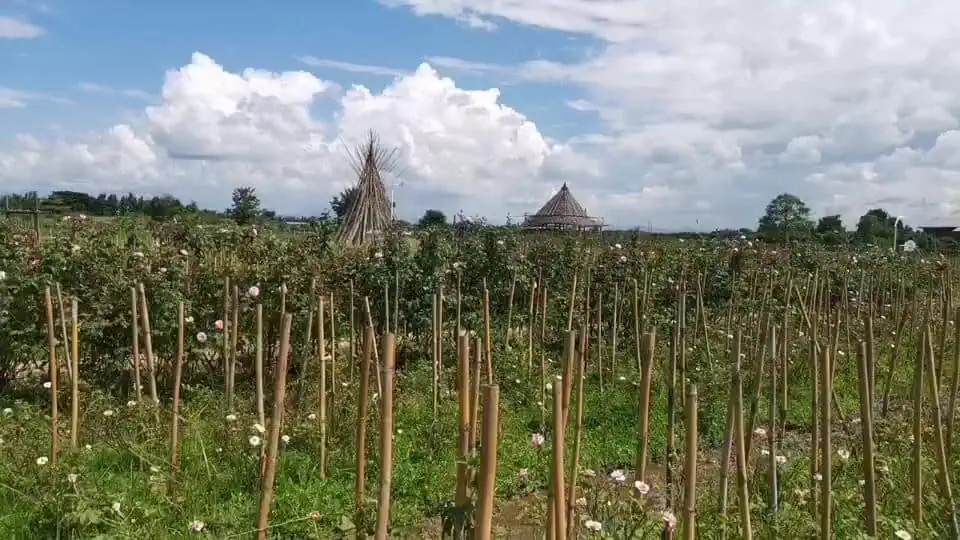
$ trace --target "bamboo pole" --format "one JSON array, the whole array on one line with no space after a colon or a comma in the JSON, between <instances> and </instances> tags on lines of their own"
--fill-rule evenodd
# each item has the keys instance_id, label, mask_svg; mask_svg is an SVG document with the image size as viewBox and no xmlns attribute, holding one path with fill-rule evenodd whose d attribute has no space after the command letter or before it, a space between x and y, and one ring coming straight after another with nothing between
<instances>
[{"instance_id":1,"label":"bamboo pole","mask_svg":"<svg viewBox=\"0 0 960 540\"><path fill-rule=\"evenodd\" d=\"M72 332L71 343L72 354L68 357L68 361L72 363L71 376L71 450L76 450L78 446L79 430L79 380L80 376L79 367L79 332L78 309L78 301L75 296L71 301L71 328Z\"/></svg>"},{"instance_id":2,"label":"bamboo pole","mask_svg":"<svg viewBox=\"0 0 960 540\"><path fill-rule=\"evenodd\" d=\"M142 391L141 366L139 341L138 295L136 287L131 287L131 323L132 345L132 357L131 362L134 372L134 377L135 393L138 405L143 400Z\"/></svg>"},{"instance_id":3,"label":"bamboo pole","mask_svg":"<svg viewBox=\"0 0 960 540\"><path fill-rule=\"evenodd\" d=\"M356 448L354 503L355 526L358 540L367 536L361 532L363 516L366 468L366 435L369 400L369 383L374 343L374 330L372 326L366 326L364 330L364 339L363 344L360 387L358 397L358 411L355 442Z\"/></svg>"},{"instance_id":4,"label":"bamboo pole","mask_svg":"<svg viewBox=\"0 0 960 540\"><path fill-rule=\"evenodd\" d=\"M270 425L266 463L262 477L261 484L257 531L259 540L266 540L268 533L270 512L273 503L274 487L279 449L281 427L283 418L290 347L290 336L292 321L292 314L284 314L281 329L280 355L275 373L274 404Z\"/></svg>"},{"instance_id":5,"label":"bamboo pole","mask_svg":"<svg viewBox=\"0 0 960 540\"><path fill-rule=\"evenodd\" d=\"M458 458L457 467L457 481L455 493L455 503L459 509L469 505L468 491L469 479L468 461L470 454L470 432L471 402L470 367L470 341L466 333L461 333L458 338L457 391L458 389L459 415Z\"/></svg>"},{"instance_id":6,"label":"bamboo pole","mask_svg":"<svg viewBox=\"0 0 960 540\"><path fill-rule=\"evenodd\" d=\"M685 403L686 408L685 415L685 439L686 443L684 485L684 517L683 540L694 540L696 536L696 495L698 444L698 396L696 384L688 384Z\"/></svg>"},{"instance_id":7,"label":"bamboo pole","mask_svg":"<svg viewBox=\"0 0 960 540\"><path fill-rule=\"evenodd\" d=\"M651 399L652 371L656 337L654 332L643 334L641 341L641 363L640 408L639 450L637 456L636 470L638 479L646 482L646 469L648 460L649 442L649 415Z\"/></svg>"},{"instance_id":8,"label":"bamboo pole","mask_svg":"<svg viewBox=\"0 0 960 540\"><path fill-rule=\"evenodd\" d=\"M863 452L863 463L864 484L863 488L865 507L865 532L872 537L876 537L877 531L876 473L874 456L872 406L873 406L871 393L873 389L870 378L873 374L869 367L869 363L872 359L866 343L861 342L858 358L858 368L860 399L861 425L861 433Z\"/></svg>"},{"instance_id":9,"label":"bamboo pole","mask_svg":"<svg viewBox=\"0 0 960 540\"><path fill-rule=\"evenodd\" d=\"M734 434L736 457L738 501L740 516L741 539L752 540L752 529L748 482L747 475L747 459L745 443L743 388L742 372L740 360L742 344L742 332L738 330L734 342L734 355L737 360L734 384L736 396L734 415Z\"/></svg>"},{"instance_id":10,"label":"bamboo pole","mask_svg":"<svg viewBox=\"0 0 960 540\"><path fill-rule=\"evenodd\" d=\"M51 440L51 451L50 462L52 467L57 467L59 459L59 431L58 382L59 367L57 360L53 308L50 288L48 286L45 291L45 304L47 325L49 357L48 364L48 374L50 386Z\"/></svg>"},{"instance_id":11,"label":"bamboo pole","mask_svg":"<svg viewBox=\"0 0 960 540\"><path fill-rule=\"evenodd\" d=\"M560 385L554 385L553 406L553 429L552 462L552 488L553 508L552 512L554 536L555 540L566 540L566 527L564 465L564 415L562 403L563 391Z\"/></svg>"},{"instance_id":12,"label":"bamboo pole","mask_svg":"<svg viewBox=\"0 0 960 540\"><path fill-rule=\"evenodd\" d=\"M178 311L178 337L174 373L171 435L171 471L174 475L178 473L180 469L180 457L179 453L180 447L179 422L180 418L179 413L180 409L181 391L181 386L184 358L185 324L184 303L180 301Z\"/></svg>"},{"instance_id":13,"label":"bamboo pole","mask_svg":"<svg viewBox=\"0 0 960 540\"><path fill-rule=\"evenodd\" d=\"M264 396L264 374L263 351L263 308L262 304L258 302L256 306L256 340L255 363L255 396L256 402L258 423L262 426L266 426Z\"/></svg>"},{"instance_id":14,"label":"bamboo pole","mask_svg":"<svg viewBox=\"0 0 960 540\"><path fill-rule=\"evenodd\" d=\"M317 333L318 343L319 387L319 408L318 413L320 428L319 471L320 480L326 480L327 444L327 430L328 426L327 411L327 363L324 312L324 296L320 295L318 299Z\"/></svg>"},{"instance_id":15,"label":"bamboo pole","mask_svg":"<svg viewBox=\"0 0 960 540\"><path fill-rule=\"evenodd\" d=\"M144 285L141 281L138 286L140 301L141 321L143 326L144 340L144 344L146 348L146 353L149 375L148 381L151 400L151 406L155 408L159 405L159 400L156 381L156 374L155 359L152 346L152 335L147 300Z\"/></svg>"},{"instance_id":16,"label":"bamboo pole","mask_svg":"<svg viewBox=\"0 0 960 540\"><path fill-rule=\"evenodd\" d=\"M492 521L496 481L499 425L499 389L497 385L489 385L484 388L483 427L478 503L476 540L490 540L492 536Z\"/></svg>"},{"instance_id":17,"label":"bamboo pole","mask_svg":"<svg viewBox=\"0 0 960 540\"><path fill-rule=\"evenodd\" d=\"M387 540L389 533L392 479L393 469L393 417L395 346L395 336L391 332L384 336L382 345L383 349L382 362L384 390L381 399L381 445L380 452L381 468L379 502L377 516L376 540Z\"/></svg>"}]
</instances>

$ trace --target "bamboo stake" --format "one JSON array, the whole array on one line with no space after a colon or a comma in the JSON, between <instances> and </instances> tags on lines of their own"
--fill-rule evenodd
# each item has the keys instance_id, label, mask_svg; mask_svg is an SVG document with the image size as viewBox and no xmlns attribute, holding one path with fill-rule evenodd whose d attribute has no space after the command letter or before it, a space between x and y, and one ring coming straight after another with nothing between
<instances>
[{"instance_id":1,"label":"bamboo stake","mask_svg":"<svg viewBox=\"0 0 960 540\"><path fill-rule=\"evenodd\" d=\"M678 357L679 321L677 321L670 336L671 340L669 350L667 379L666 383L667 401L667 427L665 481L666 500L665 504L668 510L673 511L676 506L674 483L674 472L676 453L676 402Z\"/></svg>"},{"instance_id":2,"label":"bamboo stake","mask_svg":"<svg viewBox=\"0 0 960 540\"><path fill-rule=\"evenodd\" d=\"M438 324L438 296L436 293L432 295L432 317L431 321L432 337L432 377L433 417L435 423L439 418L439 370L438 372L439 356L438 343L440 339Z\"/></svg>"},{"instance_id":3,"label":"bamboo stake","mask_svg":"<svg viewBox=\"0 0 960 540\"><path fill-rule=\"evenodd\" d=\"M139 343L138 293L136 287L131 287L131 307L132 315L131 319L132 347L132 358L131 362L134 370L134 379L136 400L139 404L143 400L142 392L141 365Z\"/></svg>"},{"instance_id":4,"label":"bamboo stake","mask_svg":"<svg viewBox=\"0 0 960 540\"><path fill-rule=\"evenodd\" d=\"M153 408L159 406L159 399L157 389L155 360L152 345L152 335L149 315L149 311L144 286L142 282L138 284L139 290L141 313L141 320L143 325L143 329L149 375L148 381L151 399Z\"/></svg>"},{"instance_id":5,"label":"bamboo stake","mask_svg":"<svg viewBox=\"0 0 960 540\"><path fill-rule=\"evenodd\" d=\"M734 384L736 396L734 415L734 434L736 457L738 500L740 515L741 538L745 540L752 540L752 531L749 492L747 477L747 459L745 442L743 388L742 372L740 359L742 346L742 332L738 330L735 337L734 348L734 355L737 360Z\"/></svg>"},{"instance_id":6,"label":"bamboo stake","mask_svg":"<svg viewBox=\"0 0 960 540\"><path fill-rule=\"evenodd\" d=\"M768 417L768 444L770 475L770 509L773 515L775 532L777 529L776 518L779 511L779 494L777 452L777 409L778 387L777 356L777 330L775 326L771 326L769 330L769 348L772 354L771 369L771 393Z\"/></svg>"},{"instance_id":7,"label":"bamboo stake","mask_svg":"<svg viewBox=\"0 0 960 540\"><path fill-rule=\"evenodd\" d=\"M356 428L356 460L355 467L356 471L354 497L354 507L356 534L358 540L367 536L361 532L362 529L366 467L366 433L369 399L369 383L374 343L374 328L369 325L365 327L363 344L360 387L358 398L358 414Z\"/></svg>"},{"instance_id":8,"label":"bamboo stake","mask_svg":"<svg viewBox=\"0 0 960 540\"><path fill-rule=\"evenodd\" d=\"M860 346L858 368L860 399L861 425L861 433L863 452L863 460L865 516L865 532L872 537L877 537L877 513L876 484L873 436L872 402L871 395L872 389L870 380L871 374L869 367L870 356L867 344L861 341Z\"/></svg>"},{"instance_id":9,"label":"bamboo stake","mask_svg":"<svg viewBox=\"0 0 960 540\"><path fill-rule=\"evenodd\" d=\"M869 391L868 395L869 399L870 407L873 408L876 384L875 369L876 362L875 361L876 355L874 341L874 320L873 322L874 312L872 303L864 315L864 322L866 346L868 375Z\"/></svg>"},{"instance_id":10,"label":"bamboo stake","mask_svg":"<svg viewBox=\"0 0 960 540\"><path fill-rule=\"evenodd\" d=\"M585 367L583 355L578 355L576 362L576 377L575 375L577 397L576 418L574 437L574 446L572 459L570 465L570 477L568 487L566 512L567 534L568 539L575 537L575 503L577 496L577 488L579 464L583 433Z\"/></svg>"},{"instance_id":11,"label":"bamboo stake","mask_svg":"<svg viewBox=\"0 0 960 540\"><path fill-rule=\"evenodd\" d=\"M470 345L469 338L465 333L461 333L458 337L457 385L459 402L459 432L458 447L457 480L455 495L455 503L458 508L464 508L469 504L468 491L469 476L468 463L470 447L471 388L470 383Z\"/></svg>"},{"instance_id":12,"label":"bamboo stake","mask_svg":"<svg viewBox=\"0 0 960 540\"><path fill-rule=\"evenodd\" d=\"M71 378L71 450L76 450L78 446L79 428L79 334L78 307L78 301L75 296L71 302L71 325L72 335L71 342L72 354L68 357L68 361L72 363Z\"/></svg>"},{"instance_id":13,"label":"bamboo stake","mask_svg":"<svg viewBox=\"0 0 960 540\"><path fill-rule=\"evenodd\" d=\"M377 379L378 391L381 395L383 392L382 369L377 347L376 337L374 334L373 351L373 357L377 370L376 369ZM372 317L369 298L365 296L364 299L364 303L367 325L375 328Z\"/></svg>"},{"instance_id":14,"label":"bamboo stake","mask_svg":"<svg viewBox=\"0 0 960 540\"><path fill-rule=\"evenodd\" d=\"M354 376L354 372L356 361L356 326L355 289L353 280L351 279L349 284L350 290L349 326L350 343L349 352L349 358L350 370L349 375L352 382Z\"/></svg>"},{"instance_id":15,"label":"bamboo stake","mask_svg":"<svg viewBox=\"0 0 960 540\"><path fill-rule=\"evenodd\" d=\"M646 469L648 460L649 442L649 415L651 399L652 373L656 337L654 332L642 335L641 352L641 364L640 405L639 451L638 450L636 468L638 479L646 482Z\"/></svg>"},{"instance_id":16,"label":"bamboo stake","mask_svg":"<svg viewBox=\"0 0 960 540\"><path fill-rule=\"evenodd\" d=\"M56 290L56 294L59 310L59 320L61 328L61 333L63 340L63 350L68 371L67 375L72 379L74 377L72 369L73 365L71 351L68 340L67 327L65 312L65 307L60 283L56 283L55 286Z\"/></svg>"},{"instance_id":17,"label":"bamboo stake","mask_svg":"<svg viewBox=\"0 0 960 540\"><path fill-rule=\"evenodd\" d=\"M228 411L232 411L233 400L232 389L229 383L231 365L230 340L231 328L229 327L230 319L231 281L229 276L224 278L223 314L222 319L223 327L222 331L223 341L223 367L225 390L227 407Z\"/></svg>"},{"instance_id":18,"label":"bamboo stake","mask_svg":"<svg viewBox=\"0 0 960 540\"><path fill-rule=\"evenodd\" d=\"M952 463L953 437L956 416L958 393L960 393L960 306L954 311L954 322L953 364L947 412L946 429L946 437L945 446L947 453L948 463Z\"/></svg>"},{"instance_id":19,"label":"bamboo stake","mask_svg":"<svg viewBox=\"0 0 960 540\"><path fill-rule=\"evenodd\" d=\"M324 312L324 296L320 295L318 299L317 333L318 343L319 383L319 408L318 413L320 428L319 471L319 478L326 481L327 442L327 366Z\"/></svg>"},{"instance_id":20,"label":"bamboo stake","mask_svg":"<svg viewBox=\"0 0 960 540\"><path fill-rule=\"evenodd\" d=\"M228 410L233 410L235 394L235 388L237 361L237 357L239 330L239 286L234 284L231 310L232 309L230 325L231 329L230 337L229 366L227 383L228 387Z\"/></svg>"},{"instance_id":21,"label":"bamboo stake","mask_svg":"<svg viewBox=\"0 0 960 540\"><path fill-rule=\"evenodd\" d=\"M541 421L540 423L541 431L545 431L546 427L546 403L547 399L546 388L547 369L546 354L546 348L545 344L546 340L547 310L548 301L546 284L544 284L542 289L541 298L541 303L540 350L540 390L541 398L540 403Z\"/></svg>"},{"instance_id":22,"label":"bamboo stake","mask_svg":"<svg viewBox=\"0 0 960 540\"><path fill-rule=\"evenodd\" d=\"M532 378L533 374L533 341L535 321L535 305L538 285L538 281L532 281L529 300L527 324L527 361L528 367L527 374L528 378Z\"/></svg>"},{"instance_id":23,"label":"bamboo stake","mask_svg":"<svg viewBox=\"0 0 960 540\"><path fill-rule=\"evenodd\" d=\"M255 384L257 415L258 421L261 426L266 426L264 396L264 375L263 352L263 308L262 304L258 302L256 306L256 340L255 363L255 375L256 379Z\"/></svg>"},{"instance_id":24,"label":"bamboo stake","mask_svg":"<svg viewBox=\"0 0 960 540\"><path fill-rule=\"evenodd\" d=\"M497 385L489 385L484 388L484 410L481 460L480 465L480 476L478 500L476 540L490 540L492 536L492 520L496 482L499 425L499 389Z\"/></svg>"},{"instance_id":25,"label":"bamboo stake","mask_svg":"<svg viewBox=\"0 0 960 540\"><path fill-rule=\"evenodd\" d=\"M490 306L489 290L485 285L483 290L484 296L483 304L484 314L484 331L487 380L488 385L494 384L494 379L492 361L492 344Z\"/></svg>"},{"instance_id":26,"label":"bamboo stake","mask_svg":"<svg viewBox=\"0 0 960 540\"><path fill-rule=\"evenodd\" d=\"M274 405L270 426L266 464L262 476L257 528L258 540L266 540L269 526L269 516L273 502L274 486L279 452L280 434L283 417L286 392L286 380L290 348L290 336L292 321L292 314L284 314L281 329L280 356L275 374Z\"/></svg>"},{"instance_id":27,"label":"bamboo stake","mask_svg":"<svg viewBox=\"0 0 960 540\"><path fill-rule=\"evenodd\" d=\"M506 323L506 329L504 343L507 349L509 350L511 342L513 329L512 325L513 319L513 311L518 275L517 270L514 270L512 275L508 303L508 310Z\"/></svg>"},{"instance_id":28,"label":"bamboo stake","mask_svg":"<svg viewBox=\"0 0 960 540\"><path fill-rule=\"evenodd\" d=\"M923 379L925 368L923 358L915 366L913 395L913 437L912 468L911 475L913 492L912 513L915 529L920 532L923 522L923 497L922 452L923 424L922 401L924 383ZM926 343L924 343L922 354L926 355Z\"/></svg>"},{"instance_id":29,"label":"bamboo stake","mask_svg":"<svg viewBox=\"0 0 960 540\"><path fill-rule=\"evenodd\" d=\"M171 437L171 472L175 475L180 472L180 454L179 417L181 393L181 386L184 358L185 323L184 304L181 300L178 310L178 336L173 388L172 418Z\"/></svg>"},{"instance_id":30,"label":"bamboo stake","mask_svg":"<svg viewBox=\"0 0 960 540\"><path fill-rule=\"evenodd\" d=\"M734 449L734 418L737 397L736 393L737 389L735 384L731 384L728 401L724 440L721 452L719 479L719 499L721 535L721 539L725 539L727 534L727 521L729 506L729 478L731 453ZM735 371L739 363L736 358L731 358L731 365L735 367L731 374L731 383L735 382L737 375Z\"/></svg>"},{"instance_id":31,"label":"bamboo stake","mask_svg":"<svg viewBox=\"0 0 960 540\"><path fill-rule=\"evenodd\" d=\"M637 279L633 277L632 281L633 285L633 298L634 338L635 352L637 360L637 371L643 373L642 359L644 358L641 352L642 348L642 335L640 329L640 321L641 317L639 299L639 287Z\"/></svg>"},{"instance_id":32,"label":"bamboo stake","mask_svg":"<svg viewBox=\"0 0 960 540\"><path fill-rule=\"evenodd\" d=\"M58 375L59 369L56 352L56 342L53 309L50 287L45 289L45 304L47 325L49 357L48 364L48 374L50 385L51 439L51 452L50 461L52 467L57 467L59 459L59 436L58 432L59 426L58 387Z\"/></svg>"},{"instance_id":33,"label":"bamboo stake","mask_svg":"<svg viewBox=\"0 0 960 540\"><path fill-rule=\"evenodd\" d=\"M685 436L686 448L685 460L684 519L683 536L684 540L694 540L696 536L696 491L698 447L698 396L696 384L688 384L685 404L685 426L686 432Z\"/></svg>"},{"instance_id":34,"label":"bamboo stake","mask_svg":"<svg viewBox=\"0 0 960 540\"><path fill-rule=\"evenodd\" d=\"M810 383L811 397L811 440L809 461L810 465L810 490L811 496L810 507L812 519L816 520L819 512L819 483L816 479L821 476L820 471L820 356L817 341L817 327L813 325L809 348Z\"/></svg>"},{"instance_id":35,"label":"bamboo stake","mask_svg":"<svg viewBox=\"0 0 960 540\"><path fill-rule=\"evenodd\" d=\"M443 342L444 312L443 308L444 302L444 298L443 285L440 285L438 292L437 324L438 328L437 353L437 385L439 390L439 382L443 375Z\"/></svg>"},{"instance_id":36,"label":"bamboo stake","mask_svg":"<svg viewBox=\"0 0 960 540\"><path fill-rule=\"evenodd\" d=\"M470 380L471 388L470 395L472 400L470 418L470 451L472 456L476 449L479 433L480 421L479 417L480 411L480 390L481 368L483 361L483 347L481 339L478 335L474 343L475 359L473 366L473 372Z\"/></svg>"},{"instance_id":37,"label":"bamboo stake","mask_svg":"<svg viewBox=\"0 0 960 540\"><path fill-rule=\"evenodd\" d=\"M953 538L960 538L960 524L957 517L951 483L950 470L944 445L943 425L938 385L939 378L942 372L936 368L935 354L933 344L933 335L928 326L926 330L926 367L934 420L934 444L938 469L938 481L942 497L946 504L951 526L951 530Z\"/></svg>"},{"instance_id":38,"label":"bamboo stake","mask_svg":"<svg viewBox=\"0 0 960 540\"><path fill-rule=\"evenodd\" d=\"M567 338L565 342L563 362L562 367L563 371L561 384L556 386L562 386L562 396L561 407L563 414L563 425L566 426L569 418L569 408L572 394L574 366L577 360L576 343L578 335L576 331L571 330L567 334ZM584 339L583 334L579 338Z\"/></svg>"},{"instance_id":39,"label":"bamboo stake","mask_svg":"<svg viewBox=\"0 0 960 540\"><path fill-rule=\"evenodd\" d=\"M376 540L387 540L389 531L393 461L393 417L395 346L395 336L390 332L383 337L383 376L384 390L381 397L381 443L380 454L381 468L379 501L377 513L377 519Z\"/></svg>"},{"instance_id":40,"label":"bamboo stake","mask_svg":"<svg viewBox=\"0 0 960 540\"><path fill-rule=\"evenodd\" d=\"M399 307L400 287L400 278L399 267L396 267L394 273L395 273L394 278L393 311L393 331L395 334L399 332L399 327L400 311Z\"/></svg>"},{"instance_id":41,"label":"bamboo stake","mask_svg":"<svg viewBox=\"0 0 960 540\"><path fill-rule=\"evenodd\" d=\"M560 385L554 385L553 406L553 435L554 439L552 447L552 477L553 513L554 523L553 527L555 540L566 540L566 523L564 477L564 434L565 428L563 406L562 407L563 391Z\"/></svg>"},{"instance_id":42,"label":"bamboo stake","mask_svg":"<svg viewBox=\"0 0 960 540\"><path fill-rule=\"evenodd\" d=\"M334 293L330 292L329 297L330 343L330 356L329 373L331 393L331 401L335 401L336 393L338 388L337 381L337 355L336 353L338 340L336 332L335 299Z\"/></svg>"},{"instance_id":43,"label":"bamboo stake","mask_svg":"<svg viewBox=\"0 0 960 540\"><path fill-rule=\"evenodd\" d=\"M575 308L576 303L578 279L578 273L580 272L575 272L573 276L571 287L570 298L570 302L568 312L568 319L567 330L569 331L573 329L573 316Z\"/></svg>"},{"instance_id":44,"label":"bamboo stake","mask_svg":"<svg viewBox=\"0 0 960 540\"><path fill-rule=\"evenodd\" d=\"M602 291L598 293L597 308L597 316L596 320L597 328L597 370L599 386L599 390L601 394L604 392L603 373L603 351L604 347L603 338L603 319L602 315L603 311L603 294Z\"/></svg>"},{"instance_id":45,"label":"bamboo stake","mask_svg":"<svg viewBox=\"0 0 960 540\"><path fill-rule=\"evenodd\" d=\"M610 367L611 379L611 385L615 385L617 378L617 355L619 316L620 293L619 286L619 282L614 282L614 293L611 335Z\"/></svg>"},{"instance_id":46,"label":"bamboo stake","mask_svg":"<svg viewBox=\"0 0 960 540\"><path fill-rule=\"evenodd\" d=\"M821 452L820 491L820 528L819 539L828 540L832 537L833 518L832 513L832 423L831 419L832 405L832 363L833 347L825 347L820 356L820 386L819 390L820 398L820 447Z\"/></svg>"}]
</instances>

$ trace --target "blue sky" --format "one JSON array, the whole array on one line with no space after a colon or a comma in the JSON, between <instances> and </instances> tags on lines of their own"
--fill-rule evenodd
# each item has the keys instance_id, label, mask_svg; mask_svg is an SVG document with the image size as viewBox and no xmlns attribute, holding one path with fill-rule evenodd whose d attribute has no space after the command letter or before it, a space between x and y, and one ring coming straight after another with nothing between
<instances>
[{"instance_id":1,"label":"blue sky","mask_svg":"<svg viewBox=\"0 0 960 540\"><path fill-rule=\"evenodd\" d=\"M128 0L88 0L84 2L54 2L39 10L29 8L26 1L6 7L0 1L0 15L15 15L43 27L47 33L39 40L0 40L0 72L4 73L3 85L70 100L79 106L41 111L34 109L4 112L6 127L1 130L46 130L53 124L70 128L107 126L143 105L142 97L93 95L75 87L83 82L156 94L165 71L185 64L195 50L205 53L232 72L255 66L276 71L308 69L321 77L347 85L358 84L381 89L393 77L306 65L299 59L308 56L355 64L412 70L428 58L442 56L510 66L538 58L564 62L580 59L589 37L501 22L496 33L473 31L456 22L437 16L419 17L407 10L385 7L374 0L315 2L300 0L283 2L284 10L269 2L229 2L224 0L148 2ZM463 87L500 85L504 99L558 136L579 131L594 116L572 110L563 103L578 97L578 91L560 85L512 84L469 75L457 77Z\"/></svg>"},{"instance_id":2,"label":"blue sky","mask_svg":"<svg viewBox=\"0 0 960 540\"><path fill-rule=\"evenodd\" d=\"M284 213L318 214L335 194L353 182L342 147L373 128L400 156L403 187L397 194L400 217L415 219L429 208L486 216L495 222L535 210L565 181L589 211L615 226L690 229L755 226L767 202L783 191L799 195L816 215L839 213L849 225L873 206L927 225L960 223L960 57L944 52L960 49L960 4L933 0L875 0L871 2L735 0L423 0L135 2L131 0L0 0L0 190L65 189L171 194L212 207L223 207L238 184L255 186L265 203Z\"/></svg>"}]
</instances>

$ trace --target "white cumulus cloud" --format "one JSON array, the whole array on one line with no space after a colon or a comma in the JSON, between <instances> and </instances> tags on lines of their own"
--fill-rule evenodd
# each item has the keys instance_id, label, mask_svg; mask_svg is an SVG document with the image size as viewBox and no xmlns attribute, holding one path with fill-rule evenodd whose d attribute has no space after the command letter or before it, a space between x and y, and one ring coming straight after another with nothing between
<instances>
[{"instance_id":1,"label":"white cumulus cloud","mask_svg":"<svg viewBox=\"0 0 960 540\"><path fill-rule=\"evenodd\" d=\"M0 15L0 39L30 39L39 37L44 35L47 32L42 28L25 20L9 16Z\"/></svg>"},{"instance_id":2,"label":"white cumulus cloud","mask_svg":"<svg viewBox=\"0 0 960 540\"><path fill-rule=\"evenodd\" d=\"M940 157L958 123L960 100L960 3L937 0L808 0L803 2L758 0L678 0L658 3L645 0L380 0L385 5L458 20L475 17L567 32L596 40L580 62L565 63L541 59L514 66L489 66L480 58L443 58L443 65L452 71L498 74L504 78L574 84L584 92L582 103L590 103L607 127L605 150L633 159L632 178L609 179L625 193L643 193L647 187L666 185L687 195L663 201L653 220L668 219L675 206L686 211L700 197L713 202L697 215L713 225L747 225L779 191L791 191L804 198L821 214L842 210L848 223L878 204L916 224L960 223L955 206L939 201L960 188L958 163Z\"/></svg>"},{"instance_id":3,"label":"white cumulus cloud","mask_svg":"<svg viewBox=\"0 0 960 540\"><path fill-rule=\"evenodd\" d=\"M232 188L243 184L256 187L265 205L286 213L317 214L326 209L330 198L355 181L349 170L345 147L357 143L373 128L385 144L399 149L399 177L386 181L402 185L397 191L399 215L415 220L427 208L487 215L501 222L507 213L530 211L571 175L598 176L597 163L572 148L544 136L525 116L501 102L498 89L464 90L425 64L409 74L399 76L379 92L358 85L347 89L303 71L278 73L257 69L231 72L206 55L196 52L187 65L167 72L157 101L128 123L100 132L43 140L24 134L0 148L0 176L6 189L64 189L166 193L215 207L226 206ZM86 82L81 88L89 92L105 93L107 88ZM334 115L320 115L319 109L335 110Z\"/></svg>"}]
</instances>

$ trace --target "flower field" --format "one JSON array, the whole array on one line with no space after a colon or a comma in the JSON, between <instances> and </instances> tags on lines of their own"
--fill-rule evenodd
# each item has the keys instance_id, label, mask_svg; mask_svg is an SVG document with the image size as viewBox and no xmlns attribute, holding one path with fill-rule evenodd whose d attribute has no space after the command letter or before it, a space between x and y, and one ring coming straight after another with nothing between
<instances>
[{"instance_id":1,"label":"flower field","mask_svg":"<svg viewBox=\"0 0 960 540\"><path fill-rule=\"evenodd\" d=\"M0 220L0 538L347 538L374 536L382 538L607 538L960 538L954 496L960 463L955 427L960 341L953 261L934 254L874 248L854 252L809 245L774 246L746 240L531 234L492 227L458 235L447 228L425 229L369 250L342 251L321 237L225 224L72 219L55 224L38 243L30 228Z\"/></svg>"}]
</instances>

